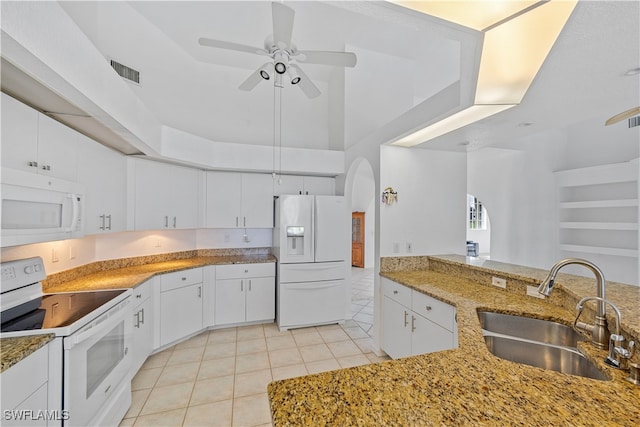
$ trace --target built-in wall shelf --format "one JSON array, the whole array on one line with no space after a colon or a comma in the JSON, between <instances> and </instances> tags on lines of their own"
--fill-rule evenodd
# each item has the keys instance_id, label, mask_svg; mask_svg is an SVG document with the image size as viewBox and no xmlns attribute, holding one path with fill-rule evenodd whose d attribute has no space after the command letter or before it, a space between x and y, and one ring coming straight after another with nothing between
<instances>
[{"instance_id":1,"label":"built-in wall shelf","mask_svg":"<svg viewBox=\"0 0 640 427\"><path fill-rule=\"evenodd\" d=\"M557 194L558 218L558 254L559 258L570 257L586 257L595 262L604 270L620 276L614 280L637 284L640 275L639 258L639 190L638 186L639 174L639 160L635 159L627 162L560 171L555 173Z\"/></svg>"}]
</instances>

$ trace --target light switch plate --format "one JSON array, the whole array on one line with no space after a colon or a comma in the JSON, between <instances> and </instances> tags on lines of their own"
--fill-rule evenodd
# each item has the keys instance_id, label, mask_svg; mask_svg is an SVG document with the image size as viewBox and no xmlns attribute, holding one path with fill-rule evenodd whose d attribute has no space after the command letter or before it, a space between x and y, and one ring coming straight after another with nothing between
<instances>
[{"instance_id":1,"label":"light switch plate","mask_svg":"<svg viewBox=\"0 0 640 427\"><path fill-rule=\"evenodd\" d=\"M506 279L502 278L494 277L492 277L492 285L503 289L506 289Z\"/></svg>"}]
</instances>

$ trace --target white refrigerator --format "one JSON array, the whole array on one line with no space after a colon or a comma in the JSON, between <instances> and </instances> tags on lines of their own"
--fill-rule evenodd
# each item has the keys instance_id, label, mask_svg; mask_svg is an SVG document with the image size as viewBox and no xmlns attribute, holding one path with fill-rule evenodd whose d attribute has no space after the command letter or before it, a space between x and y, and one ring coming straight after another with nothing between
<instances>
[{"instance_id":1,"label":"white refrigerator","mask_svg":"<svg viewBox=\"0 0 640 427\"><path fill-rule=\"evenodd\" d=\"M345 198L341 196L324 196L284 195L275 200L275 223L273 239L274 254L278 259L276 319L281 330L334 323L343 323L347 314L346 275L349 235L349 217Z\"/></svg>"}]
</instances>

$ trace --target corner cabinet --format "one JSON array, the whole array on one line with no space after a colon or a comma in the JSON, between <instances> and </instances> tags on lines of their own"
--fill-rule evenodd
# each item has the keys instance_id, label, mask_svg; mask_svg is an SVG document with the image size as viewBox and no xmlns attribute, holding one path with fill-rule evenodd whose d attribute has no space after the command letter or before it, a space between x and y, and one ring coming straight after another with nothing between
<instances>
[{"instance_id":1,"label":"corner cabinet","mask_svg":"<svg viewBox=\"0 0 640 427\"><path fill-rule=\"evenodd\" d=\"M199 171L195 169L142 159L134 159L130 165L133 169L131 174L134 178L133 188L134 200L134 230L190 229L198 227L199 202L200 186Z\"/></svg>"},{"instance_id":2,"label":"corner cabinet","mask_svg":"<svg viewBox=\"0 0 640 427\"><path fill-rule=\"evenodd\" d=\"M221 265L216 267L215 298L215 305L214 314L216 326L250 323L272 322L275 318L275 263L265 263L263 264L245 264Z\"/></svg>"},{"instance_id":3,"label":"corner cabinet","mask_svg":"<svg viewBox=\"0 0 640 427\"><path fill-rule=\"evenodd\" d=\"M206 216L205 225L209 228L273 228L273 193L272 189L273 179L270 174L262 174L223 172L213 172L206 173Z\"/></svg>"},{"instance_id":4,"label":"corner cabinet","mask_svg":"<svg viewBox=\"0 0 640 427\"><path fill-rule=\"evenodd\" d=\"M455 348L458 346L456 312L455 307L385 278L381 278L383 299L382 306L382 349L393 359L434 352Z\"/></svg>"},{"instance_id":5,"label":"corner cabinet","mask_svg":"<svg viewBox=\"0 0 640 427\"><path fill-rule=\"evenodd\" d=\"M203 267L186 270L160 275L159 322L155 322L159 327L159 346L161 347L199 332L203 327L203 302L204 298Z\"/></svg>"}]
</instances>

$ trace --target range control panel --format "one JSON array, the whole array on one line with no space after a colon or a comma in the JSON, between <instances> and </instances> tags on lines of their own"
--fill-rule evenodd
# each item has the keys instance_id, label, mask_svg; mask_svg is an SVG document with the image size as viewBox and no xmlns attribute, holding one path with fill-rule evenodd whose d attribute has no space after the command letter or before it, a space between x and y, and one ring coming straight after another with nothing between
<instances>
[{"instance_id":1,"label":"range control panel","mask_svg":"<svg viewBox=\"0 0 640 427\"><path fill-rule=\"evenodd\" d=\"M41 257L34 257L25 259L5 262L0 265L1 271L0 282L2 294L3 293L45 280L46 276L43 261Z\"/></svg>"}]
</instances>

